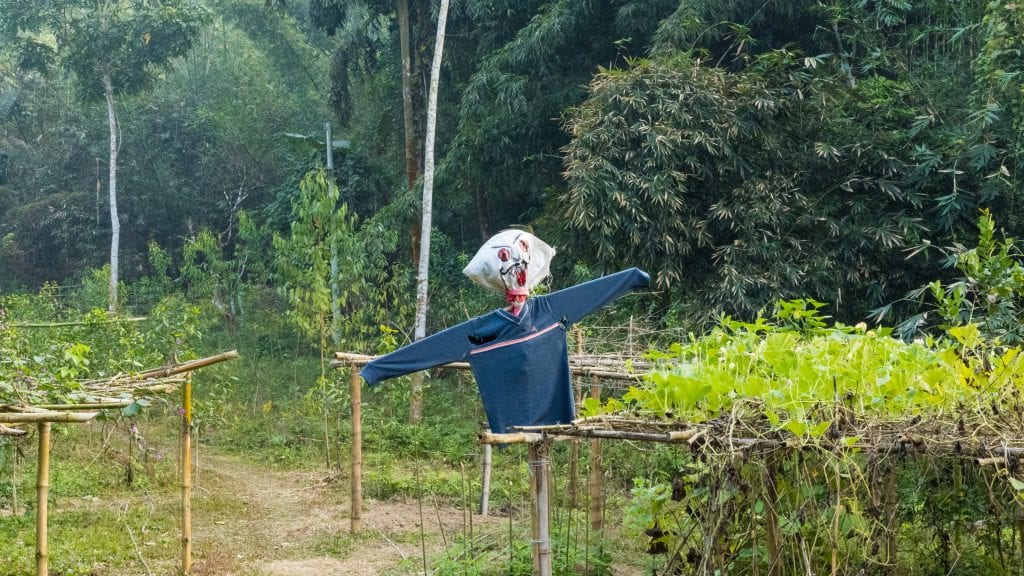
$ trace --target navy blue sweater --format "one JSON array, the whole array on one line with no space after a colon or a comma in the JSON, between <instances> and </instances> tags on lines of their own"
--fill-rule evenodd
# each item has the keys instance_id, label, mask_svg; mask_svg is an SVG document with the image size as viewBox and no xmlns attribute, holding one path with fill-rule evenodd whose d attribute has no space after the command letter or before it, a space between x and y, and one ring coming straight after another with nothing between
<instances>
[{"instance_id":1,"label":"navy blue sweater","mask_svg":"<svg viewBox=\"0 0 1024 576\"><path fill-rule=\"evenodd\" d=\"M575 412L566 341L566 329L581 318L626 292L649 285L650 277L643 271L633 268L542 296L530 298L516 317L502 308L427 337L368 363L360 373L371 386L382 380L453 362L468 359L477 381L491 430L504 433L512 426L568 423L575 417Z\"/></svg>"}]
</instances>

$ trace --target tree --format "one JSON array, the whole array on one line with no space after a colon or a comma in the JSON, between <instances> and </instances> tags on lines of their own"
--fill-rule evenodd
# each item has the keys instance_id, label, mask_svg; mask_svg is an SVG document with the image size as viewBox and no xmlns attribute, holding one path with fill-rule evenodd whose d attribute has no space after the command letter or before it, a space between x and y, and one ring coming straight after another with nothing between
<instances>
[{"instance_id":1,"label":"tree","mask_svg":"<svg viewBox=\"0 0 1024 576\"><path fill-rule=\"evenodd\" d=\"M333 306L332 297L339 299L342 306L350 298L354 298L362 276L362 251L356 236L357 217L349 212L346 204L338 205L339 193L337 188L329 183L326 171L322 168L308 174L300 184L298 196L293 201L293 219L288 236L274 235L273 242L280 290L286 295L291 306L290 316L307 335L316 339L320 353L320 375L316 388L323 397L322 407L324 416L325 452L328 468L331 464L328 416L329 406L339 398L328 372L327 360L329 335L336 323L332 317ZM334 285L345 277L345 285Z\"/></svg>"},{"instance_id":2,"label":"tree","mask_svg":"<svg viewBox=\"0 0 1024 576\"><path fill-rule=\"evenodd\" d=\"M0 12L9 15L3 21L6 31L20 37L22 54L39 48L36 33L56 37L56 57L62 66L74 74L81 97L87 101L105 101L109 134L108 192L111 224L109 300L108 309L112 315L118 308L120 224L117 200L117 167L120 139L116 101L139 93L148 88L172 60L187 53L207 14L203 6L189 0L152 0L147 2L74 0L49 2L41 6L10 0L0 0Z\"/></svg>"},{"instance_id":3,"label":"tree","mask_svg":"<svg viewBox=\"0 0 1024 576\"><path fill-rule=\"evenodd\" d=\"M448 9L448 0L441 0L438 17L435 47L431 70L427 112L427 124L426 128L422 209L421 240L417 279L416 318L414 338L420 340L426 336L432 215L432 199L434 175L434 148L436 132L438 91ZM422 388L414 387L410 405L409 422L418 423L422 418Z\"/></svg>"},{"instance_id":4,"label":"tree","mask_svg":"<svg viewBox=\"0 0 1024 576\"><path fill-rule=\"evenodd\" d=\"M900 127L913 121L913 109L904 103L901 85L879 77L866 78L850 90L843 75L815 71L820 62L783 50L758 54L744 71L732 73L682 53L669 59L635 60L627 70L605 70L592 82L590 99L573 112L567 125L574 139L566 149L566 174L570 185L553 207L574 239L567 250L572 257L598 265L639 265L651 271L661 288L675 291L689 321L708 321L724 313L751 317L774 300L807 296L834 303L843 317L860 318L881 301L881 292L914 287L916 267L903 261L900 251L922 241L921 195L905 183L914 169L908 152L899 146Z\"/></svg>"}]
</instances>

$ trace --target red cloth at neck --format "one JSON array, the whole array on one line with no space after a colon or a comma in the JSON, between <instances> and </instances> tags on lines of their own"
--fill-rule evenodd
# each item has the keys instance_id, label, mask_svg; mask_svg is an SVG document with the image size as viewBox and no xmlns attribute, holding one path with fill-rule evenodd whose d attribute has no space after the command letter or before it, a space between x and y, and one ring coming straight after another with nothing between
<instances>
[{"instance_id":1,"label":"red cloth at neck","mask_svg":"<svg viewBox=\"0 0 1024 576\"><path fill-rule=\"evenodd\" d=\"M525 290L506 290L506 302L510 303L511 307L510 312L517 317L522 308L522 306L528 298L528 292Z\"/></svg>"}]
</instances>

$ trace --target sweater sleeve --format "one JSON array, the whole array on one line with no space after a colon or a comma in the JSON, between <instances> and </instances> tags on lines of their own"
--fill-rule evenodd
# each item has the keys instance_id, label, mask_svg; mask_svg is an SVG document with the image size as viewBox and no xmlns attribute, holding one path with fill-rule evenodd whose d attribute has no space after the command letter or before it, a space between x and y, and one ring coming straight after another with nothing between
<instances>
[{"instance_id":1,"label":"sweater sleeve","mask_svg":"<svg viewBox=\"0 0 1024 576\"><path fill-rule=\"evenodd\" d=\"M631 268L555 292L545 297L549 304L553 313L563 315L567 323L572 324L618 297L630 291L650 285L650 278L648 274L637 268Z\"/></svg>"},{"instance_id":2,"label":"sweater sleeve","mask_svg":"<svg viewBox=\"0 0 1024 576\"><path fill-rule=\"evenodd\" d=\"M470 345L469 337L472 333L474 322L471 320L437 333L373 360L364 366L360 374L371 387L383 380L407 374L467 358Z\"/></svg>"}]
</instances>

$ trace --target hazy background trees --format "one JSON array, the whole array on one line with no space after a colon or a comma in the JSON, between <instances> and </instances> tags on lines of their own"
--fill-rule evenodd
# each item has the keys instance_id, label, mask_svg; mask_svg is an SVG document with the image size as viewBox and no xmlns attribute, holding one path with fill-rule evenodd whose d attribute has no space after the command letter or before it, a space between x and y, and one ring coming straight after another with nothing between
<instances>
[{"instance_id":1,"label":"hazy background trees","mask_svg":"<svg viewBox=\"0 0 1024 576\"><path fill-rule=\"evenodd\" d=\"M438 108L430 331L498 303L459 277L460 259L488 235L508 225L529 226L557 246L555 286L628 265L643 265L659 279L658 296L647 311L655 321L698 323L724 312L748 317L775 298L808 296L831 303L834 316L854 322L946 271L939 247L972 242L979 208L987 207L1010 236L1020 236L1024 127L1021 85L1024 8L1009 2L941 1L782 0L771 2L466 0L451 7ZM190 51L153 76L151 89L119 101L122 276L129 282L152 276L151 242L165 250L174 269L183 266L186 245L208 229L227 261L239 257L240 222L249 222L257 244L290 230L301 179L325 159L295 135L318 139L327 120L353 146L335 158L339 199L358 221L364 289L350 308L366 315L362 346L374 347L384 324L411 338L414 260L419 204L418 180L410 187L406 126L411 126L416 166L422 166L426 95L437 3L408 3L408 90L403 95L402 2L226 0L202 3L208 16ZM57 36L28 25L35 12L0 11L0 289L35 288L45 281L74 284L85 269L102 266L110 228L108 136L101 104L76 97L81 71L59 64ZM279 285L269 249L250 253L244 282L269 288ZM74 3L48 2L45 8L58 15Z\"/></svg>"}]
</instances>

